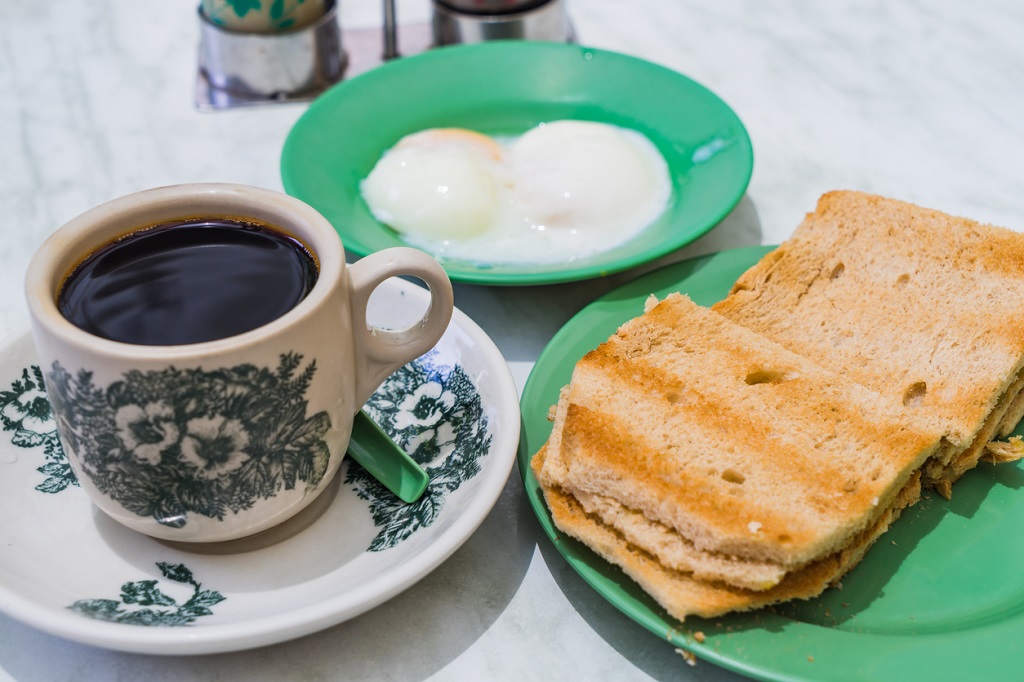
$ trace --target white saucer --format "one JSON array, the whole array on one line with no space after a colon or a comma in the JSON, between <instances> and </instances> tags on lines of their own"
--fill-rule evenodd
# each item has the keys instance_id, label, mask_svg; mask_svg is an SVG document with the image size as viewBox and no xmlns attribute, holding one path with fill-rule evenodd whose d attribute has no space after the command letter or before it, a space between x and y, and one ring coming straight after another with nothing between
<instances>
[{"instance_id":1,"label":"white saucer","mask_svg":"<svg viewBox=\"0 0 1024 682\"><path fill-rule=\"evenodd\" d=\"M400 593L438 566L474 532L498 499L515 461L520 423L517 391L506 363L492 341L466 316L456 309L449 330L435 349L391 377L368 404L366 410L431 473L431 484L422 500L407 508L347 459L328 491L298 517L257 537L209 546L177 545L148 538L118 525L92 506L78 486L68 481L46 401L33 370L37 362L30 333L22 332L0 343L0 573L0 611L33 627L70 640L125 651L165 654L198 654L251 648L302 636L352 618ZM380 286L371 299L372 324L402 329L426 307L429 298L422 288L394 278Z\"/></svg>"}]
</instances>

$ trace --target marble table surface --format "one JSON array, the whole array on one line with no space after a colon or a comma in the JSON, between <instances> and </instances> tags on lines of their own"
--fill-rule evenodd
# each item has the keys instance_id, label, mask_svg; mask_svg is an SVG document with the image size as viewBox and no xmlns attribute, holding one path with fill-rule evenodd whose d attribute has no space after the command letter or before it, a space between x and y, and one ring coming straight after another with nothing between
<instances>
[{"instance_id":1,"label":"marble table surface","mask_svg":"<svg viewBox=\"0 0 1024 682\"><path fill-rule=\"evenodd\" d=\"M1024 6L1011 0L908 2L838 0L813 6L797 0L635 1L569 0L568 7L580 43L639 56L683 72L718 93L741 116L754 142L755 168L746 196L715 230L662 262L737 246L774 243L786 238L822 192L843 187L879 193L1019 230L1024 229L1024 41ZM0 334L17 332L28 324L21 291L25 267L37 246L64 221L105 200L148 187L192 181L236 182L280 189L279 145L306 105L295 104L200 114L193 105L198 29L193 3L125 0L20 2L0 2L0 319ZM542 534L514 471L499 501L479 530L443 565L399 597L353 620L299 640L239 653L174 658L117 653L63 641L0 615L0 676L22 681L73 679L319 679L460 680L464 679L727 680L734 675L705 661L690 668L677 651L612 608L577 577ZM639 273L640 269L599 280L554 286L502 289L456 285L456 303L496 341L521 388L546 341L583 305ZM340 19L346 32L380 25L381 5L371 0L343 0ZM431 10L426 0L404 0L397 5L400 23L425 22Z\"/></svg>"}]
</instances>

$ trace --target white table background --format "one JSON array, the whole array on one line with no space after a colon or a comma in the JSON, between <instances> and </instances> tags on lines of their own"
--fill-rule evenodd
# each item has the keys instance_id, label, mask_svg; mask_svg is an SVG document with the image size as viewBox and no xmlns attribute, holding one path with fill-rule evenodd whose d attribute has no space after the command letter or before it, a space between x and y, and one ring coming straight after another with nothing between
<instances>
[{"instance_id":1,"label":"white table background","mask_svg":"<svg viewBox=\"0 0 1024 682\"><path fill-rule=\"evenodd\" d=\"M742 118L753 140L756 167L747 194L716 230L662 262L736 246L775 243L787 237L823 191L844 188L871 191L1024 231L1024 4L1009 0L907 2L760 0L567 0L580 43L636 55L681 71L717 92ZM0 334L16 332L28 325L21 284L29 257L60 224L100 202L144 188L181 182L225 181L282 189L278 169L281 143L306 106L297 104L202 114L192 106L198 35L195 2L144 0L0 0ZM735 676L705 661L692 668L667 644L621 615L578 578L542 534L514 471L498 504L476 534L442 566L399 597L349 622L298 640L247 652L178 658L123 654L62 641L0 615L0 675L21 681L102 679L503 680L727 680ZM602 280L546 287L499 289L456 285L456 303L491 335L509 362L520 389L549 337L586 303L642 271L636 270ZM341 21L344 30L380 25L380 3L373 0L342 0ZM399 22L412 24L429 19L428 0L399 0Z\"/></svg>"}]
</instances>

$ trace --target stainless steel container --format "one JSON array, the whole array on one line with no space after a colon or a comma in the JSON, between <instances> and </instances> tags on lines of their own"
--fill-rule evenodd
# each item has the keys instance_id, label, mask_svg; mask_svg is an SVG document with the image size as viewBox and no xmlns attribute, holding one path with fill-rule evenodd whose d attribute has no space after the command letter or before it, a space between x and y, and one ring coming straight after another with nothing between
<instances>
[{"instance_id":1,"label":"stainless steel container","mask_svg":"<svg viewBox=\"0 0 1024 682\"><path fill-rule=\"evenodd\" d=\"M433 32L435 45L447 45L509 39L567 42L574 41L574 33L565 8L565 0L433 0Z\"/></svg>"},{"instance_id":2,"label":"stainless steel container","mask_svg":"<svg viewBox=\"0 0 1024 682\"><path fill-rule=\"evenodd\" d=\"M278 101L309 100L342 78L347 62L337 18L335 0L328 0L326 13L318 21L297 29L269 34L239 32L226 29L213 23L199 9L200 35L199 69L195 104L201 109L216 109Z\"/></svg>"}]
</instances>

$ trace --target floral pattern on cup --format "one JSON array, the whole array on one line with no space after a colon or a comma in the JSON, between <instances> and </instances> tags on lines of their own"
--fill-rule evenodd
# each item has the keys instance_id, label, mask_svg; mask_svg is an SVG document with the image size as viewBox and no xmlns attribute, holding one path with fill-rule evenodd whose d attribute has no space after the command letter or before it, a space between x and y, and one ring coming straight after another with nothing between
<instances>
[{"instance_id":1,"label":"floral pattern on cup","mask_svg":"<svg viewBox=\"0 0 1024 682\"><path fill-rule=\"evenodd\" d=\"M131 371L107 387L94 385L92 374L84 370L72 375L56 362L46 377L46 385L58 413L65 416L58 426L66 444L78 454L81 468L99 490L130 511L176 529L187 525L189 513L222 520L227 513L248 509L261 500L300 486L317 487L326 472L330 453L323 438L331 423L325 411L307 417L306 392L317 368L313 361L300 370L302 356L291 352L281 356L276 369L248 364L214 370L169 368L158 371Z\"/></svg>"}]
</instances>

